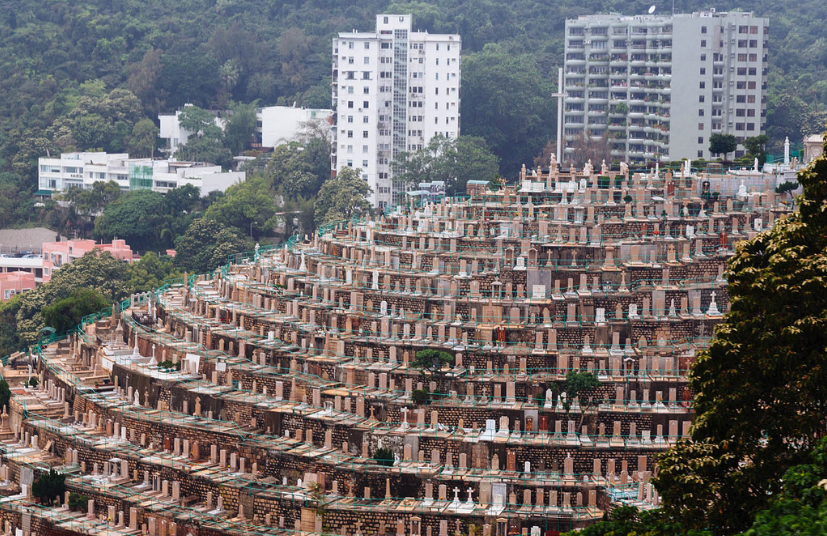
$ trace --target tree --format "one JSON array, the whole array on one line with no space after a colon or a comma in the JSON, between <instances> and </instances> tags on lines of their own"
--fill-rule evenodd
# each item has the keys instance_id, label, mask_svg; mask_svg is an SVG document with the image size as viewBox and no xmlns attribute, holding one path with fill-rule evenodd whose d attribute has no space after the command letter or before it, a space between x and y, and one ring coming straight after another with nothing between
<instances>
[{"instance_id":1,"label":"tree","mask_svg":"<svg viewBox=\"0 0 827 536\"><path fill-rule=\"evenodd\" d=\"M763 166L766 161L767 154L766 149L766 145L769 139L766 135L760 135L758 136L750 137L745 139L743 144L748 152L747 156L751 159L758 158L759 162L759 166Z\"/></svg>"},{"instance_id":2,"label":"tree","mask_svg":"<svg viewBox=\"0 0 827 536\"><path fill-rule=\"evenodd\" d=\"M731 134L712 134L709 139L709 151L714 154L723 154L725 160L727 154L736 150L737 146L737 142L735 136Z\"/></svg>"},{"instance_id":3,"label":"tree","mask_svg":"<svg viewBox=\"0 0 827 536\"><path fill-rule=\"evenodd\" d=\"M827 411L827 369L823 350L827 343L827 295L822 290L827 271L827 238L823 231L827 223L827 213L822 209L827 199L827 158L821 156L797 176L804 192L798 199L799 211L777 221L772 228L747 241L738 244L735 255L729 262L727 277L731 308L706 351L700 353L690 373L696 417L690 441L680 441L661 458L655 483L661 493L667 513L692 528L708 527L721 534L746 530L755 515L782 487L784 471L806 460L824 430L824 416Z\"/></svg>"},{"instance_id":4,"label":"tree","mask_svg":"<svg viewBox=\"0 0 827 536\"><path fill-rule=\"evenodd\" d=\"M226 226L233 227L239 234L246 235L252 231L255 237L263 232L268 233L275 229L281 218L276 214L281 206L280 200L272 191L266 179L259 176L251 176L244 181L227 188L223 197L211 205L205 212L205 217L216 221Z\"/></svg>"},{"instance_id":5,"label":"tree","mask_svg":"<svg viewBox=\"0 0 827 536\"><path fill-rule=\"evenodd\" d=\"M434 372L438 372L446 365L453 365L454 361L454 357L449 353L441 350L426 349L416 352L415 359L412 363L413 367Z\"/></svg>"},{"instance_id":6,"label":"tree","mask_svg":"<svg viewBox=\"0 0 827 536\"><path fill-rule=\"evenodd\" d=\"M166 279L183 277L183 273L174 267L172 257L166 256L160 256L152 252L148 252L141 256L139 260L134 262L128 266L126 283L130 289L134 289L134 292L145 292L154 290L161 286Z\"/></svg>"},{"instance_id":7,"label":"tree","mask_svg":"<svg viewBox=\"0 0 827 536\"><path fill-rule=\"evenodd\" d=\"M69 296L43 308L42 313L44 324L55 329L57 333L63 333L73 328L79 324L82 318L90 314L95 313L105 308L109 305L100 293L90 288L77 288Z\"/></svg>"},{"instance_id":8,"label":"tree","mask_svg":"<svg viewBox=\"0 0 827 536\"><path fill-rule=\"evenodd\" d=\"M224 130L224 145L235 155L241 154L247 146L255 132L257 120L256 103L243 104L245 103L230 103L230 109L231 113Z\"/></svg>"},{"instance_id":9,"label":"tree","mask_svg":"<svg viewBox=\"0 0 827 536\"><path fill-rule=\"evenodd\" d=\"M462 73L462 129L465 134L484 138L493 152L499 159L501 175L516 176L522 163L530 163L546 142L553 137L556 111L552 96L553 88L539 70L532 56L508 53L502 46L486 45L483 51L471 54L463 58Z\"/></svg>"},{"instance_id":10,"label":"tree","mask_svg":"<svg viewBox=\"0 0 827 536\"><path fill-rule=\"evenodd\" d=\"M30 345L40 338L40 330L45 326L42 313L43 309L71 295L78 288L93 288L103 296L107 305L123 299L134 291L126 285L128 263L117 259L107 252L92 251L55 271L50 281L16 297L2 307L3 317L8 319L7 315L14 314L14 336L3 340L10 353Z\"/></svg>"},{"instance_id":11,"label":"tree","mask_svg":"<svg viewBox=\"0 0 827 536\"><path fill-rule=\"evenodd\" d=\"M797 182L791 181L786 181L775 188L775 192L779 194L787 194L797 189L799 185Z\"/></svg>"},{"instance_id":12,"label":"tree","mask_svg":"<svg viewBox=\"0 0 827 536\"><path fill-rule=\"evenodd\" d=\"M11 394L9 386L5 379L0 379L0 408L7 408L11 397Z\"/></svg>"},{"instance_id":13,"label":"tree","mask_svg":"<svg viewBox=\"0 0 827 536\"><path fill-rule=\"evenodd\" d=\"M587 527L582 530L567 532L562 536L702 536L709 535L709 532L692 530L687 531L684 526L665 517L661 510L641 511L632 506L619 506L612 511L605 520L600 523Z\"/></svg>"},{"instance_id":14,"label":"tree","mask_svg":"<svg viewBox=\"0 0 827 536\"><path fill-rule=\"evenodd\" d=\"M149 119L142 119L134 125L128 144L129 153L131 157L142 156L147 156L154 159L154 152L158 140L159 130L153 121Z\"/></svg>"},{"instance_id":15,"label":"tree","mask_svg":"<svg viewBox=\"0 0 827 536\"><path fill-rule=\"evenodd\" d=\"M31 491L33 496L36 497L41 504L51 505L63 495L65 491L65 481L66 475L60 474L50 468L48 473L44 473L33 483Z\"/></svg>"},{"instance_id":16,"label":"tree","mask_svg":"<svg viewBox=\"0 0 827 536\"><path fill-rule=\"evenodd\" d=\"M149 190L135 190L126 193L109 205L102 216L95 221L94 234L96 238L109 241L114 238L124 239L133 249L141 251L166 249L171 243L171 239L162 237L161 233L168 223L164 208L164 198L163 194Z\"/></svg>"},{"instance_id":17,"label":"tree","mask_svg":"<svg viewBox=\"0 0 827 536\"><path fill-rule=\"evenodd\" d=\"M176 254L173 265L194 274L209 272L226 263L229 255L245 251L250 249L250 245L232 229L214 220L206 218L201 218L194 221L183 235L175 240Z\"/></svg>"},{"instance_id":18,"label":"tree","mask_svg":"<svg viewBox=\"0 0 827 536\"><path fill-rule=\"evenodd\" d=\"M444 181L447 195L464 194L466 185L469 180L490 180L497 176L498 170L497 157L488 150L485 140L479 137L463 136L453 139L436 134L423 149L410 153L400 153L392 165L400 170L394 178L414 185L421 182Z\"/></svg>"},{"instance_id":19,"label":"tree","mask_svg":"<svg viewBox=\"0 0 827 536\"><path fill-rule=\"evenodd\" d=\"M745 532L745 536L787 536L807 534L824 534L827 530L827 482L823 479L827 473L827 439L821 439L805 463L791 468L784 474L782 492L771 500L769 507L759 512L751 528Z\"/></svg>"},{"instance_id":20,"label":"tree","mask_svg":"<svg viewBox=\"0 0 827 536\"><path fill-rule=\"evenodd\" d=\"M317 194L321 186L327 177L316 174L311 161L307 158L305 146L299 142L293 141L277 146L274 150L271 157L266 166L265 171L271 182L273 189L281 193L289 199L294 199L299 196L308 197ZM327 174L329 178L329 169Z\"/></svg>"},{"instance_id":21,"label":"tree","mask_svg":"<svg viewBox=\"0 0 827 536\"><path fill-rule=\"evenodd\" d=\"M315 216L316 226L335 221L349 220L355 216L360 216L368 214L371 205L366 198L372 191L369 185L360 176L360 170L347 167L340 172L336 176L329 179L322 185L316 200Z\"/></svg>"},{"instance_id":22,"label":"tree","mask_svg":"<svg viewBox=\"0 0 827 536\"><path fill-rule=\"evenodd\" d=\"M574 151L572 154L571 161L581 166L585 165L590 160L595 167L600 165L605 161L611 161L611 144L610 144L607 130L603 132L599 139L595 140L590 131L586 128L580 137L578 136L574 143Z\"/></svg>"},{"instance_id":23,"label":"tree","mask_svg":"<svg viewBox=\"0 0 827 536\"><path fill-rule=\"evenodd\" d=\"M216 123L216 116L210 112L197 106L186 106L179 115L179 124L181 128L187 131L189 135L185 144L181 145L176 152L176 157L184 160L197 161L203 161L217 164L228 168L232 162L232 153L224 144L224 133L221 126ZM243 125L243 120L234 134L237 135Z\"/></svg>"}]
</instances>

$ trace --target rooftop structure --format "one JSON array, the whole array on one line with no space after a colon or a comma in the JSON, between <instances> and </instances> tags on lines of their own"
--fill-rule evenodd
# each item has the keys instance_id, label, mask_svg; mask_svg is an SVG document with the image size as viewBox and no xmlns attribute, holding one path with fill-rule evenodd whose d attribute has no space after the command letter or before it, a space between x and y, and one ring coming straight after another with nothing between
<instances>
[{"instance_id":1,"label":"rooftop structure","mask_svg":"<svg viewBox=\"0 0 827 536\"><path fill-rule=\"evenodd\" d=\"M614 15L588 15L566 21L564 135L566 156L573 156L578 138L586 133L596 139L608 136L612 157L626 161L669 161L714 157L709 151L709 137L714 134L733 134L739 144L733 156L740 157L745 153L743 139L765 133L769 19L758 17L750 12L716 12L712 10L687 14L630 16Z\"/></svg>"},{"instance_id":2,"label":"rooftop structure","mask_svg":"<svg viewBox=\"0 0 827 536\"><path fill-rule=\"evenodd\" d=\"M358 168L374 192L369 199L374 206L381 208L405 202L406 185L393 180L391 164L400 153L421 149L437 134L454 139L460 135L460 70L461 38L455 34L433 34L412 31L412 16L383 14L376 17L376 30L372 32L343 32L333 39L332 77L333 123L332 169L337 172L346 167Z\"/></svg>"}]
</instances>

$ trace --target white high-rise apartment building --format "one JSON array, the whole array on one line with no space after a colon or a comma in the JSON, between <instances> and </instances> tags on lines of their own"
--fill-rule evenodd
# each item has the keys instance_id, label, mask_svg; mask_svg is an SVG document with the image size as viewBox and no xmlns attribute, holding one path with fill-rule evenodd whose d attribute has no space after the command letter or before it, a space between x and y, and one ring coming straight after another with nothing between
<instances>
[{"instance_id":1,"label":"white high-rise apartment building","mask_svg":"<svg viewBox=\"0 0 827 536\"><path fill-rule=\"evenodd\" d=\"M709 138L714 133L733 134L740 145L733 156L743 156L743 139L765 133L768 53L768 19L757 17L748 12L716 12L712 10L689 14L632 16L610 15L583 16L566 22L564 136L566 154L574 153L576 140L586 131L596 140L608 132L612 158L630 161L672 160L710 158Z\"/></svg>"},{"instance_id":2,"label":"white high-rise apartment building","mask_svg":"<svg viewBox=\"0 0 827 536\"><path fill-rule=\"evenodd\" d=\"M337 172L346 167L358 168L373 190L370 200L374 206L381 208L401 202L405 186L392 179L391 163L400 152L419 150L438 134L453 138L460 135L460 64L461 40L459 35L438 35L412 31L412 15L377 15L375 32L343 32L333 39L332 98L334 113L332 169Z\"/></svg>"}]
</instances>

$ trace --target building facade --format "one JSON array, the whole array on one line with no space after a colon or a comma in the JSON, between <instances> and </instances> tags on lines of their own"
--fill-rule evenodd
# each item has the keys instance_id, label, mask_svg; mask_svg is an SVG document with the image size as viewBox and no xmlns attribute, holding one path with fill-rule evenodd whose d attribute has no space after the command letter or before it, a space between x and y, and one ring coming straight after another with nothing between
<instances>
[{"instance_id":1,"label":"building facade","mask_svg":"<svg viewBox=\"0 0 827 536\"><path fill-rule=\"evenodd\" d=\"M423 148L435 134L453 138L460 134L460 64L461 40L459 35L440 35L412 31L412 15L377 15L375 32L344 32L333 39L332 83L333 125L332 169L337 172L346 167L357 168L373 190L370 200L378 208L400 202L407 186L393 180L392 162L398 154Z\"/></svg>"},{"instance_id":2,"label":"building facade","mask_svg":"<svg viewBox=\"0 0 827 536\"><path fill-rule=\"evenodd\" d=\"M580 137L591 136L596 140L608 137L612 158L629 161L672 160L710 158L709 137L717 133L734 135L739 143L735 157L744 155L743 139L765 133L768 53L768 20L747 12L717 12L713 10L689 14L632 16L610 15L583 16L566 22L564 135L566 155L571 156Z\"/></svg>"},{"instance_id":3,"label":"building facade","mask_svg":"<svg viewBox=\"0 0 827 536\"><path fill-rule=\"evenodd\" d=\"M63 191L73 188L83 188L90 189L95 182L115 181L122 190L150 189L164 193L169 190L189 184L199 188L203 197L213 190L223 191L233 184L245 180L246 176L245 172L223 172L221 166L195 162L182 162L171 160L153 160L148 158L132 159L125 153L111 154L100 152L83 152L79 153L63 153L57 158L39 158L39 193L46 194Z\"/></svg>"}]
</instances>

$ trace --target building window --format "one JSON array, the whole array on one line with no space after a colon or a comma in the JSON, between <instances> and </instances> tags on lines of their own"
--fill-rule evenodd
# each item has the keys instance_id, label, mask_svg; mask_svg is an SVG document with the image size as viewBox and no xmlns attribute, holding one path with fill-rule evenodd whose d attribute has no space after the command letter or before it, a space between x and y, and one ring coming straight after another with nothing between
<instances>
[{"instance_id":1,"label":"building window","mask_svg":"<svg viewBox=\"0 0 827 536\"><path fill-rule=\"evenodd\" d=\"M699 109L698 115L699 117L703 117L704 115L704 111L703 109Z\"/></svg>"},{"instance_id":2,"label":"building window","mask_svg":"<svg viewBox=\"0 0 827 536\"><path fill-rule=\"evenodd\" d=\"M700 75L705 75L706 71L707 70L703 67L701 68L700 69Z\"/></svg>"},{"instance_id":3,"label":"building window","mask_svg":"<svg viewBox=\"0 0 827 536\"><path fill-rule=\"evenodd\" d=\"M706 61L706 54L701 54L700 60L702 61Z\"/></svg>"},{"instance_id":4,"label":"building window","mask_svg":"<svg viewBox=\"0 0 827 536\"><path fill-rule=\"evenodd\" d=\"M351 130L347 131L347 138L353 138L353 132L354 131Z\"/></svg>"},{"instance_id":5,"label":"building window","mask_svg":"<svg viewBox=\"0 0 827 536\"><path fill-rule=\"evenodd\" d=\"M755 124L753 123L747 123L747 130L750 131L754 131L755 129Z\"/></svg>"},{"instance_id":6,"label":"building window","mask_svg":"<svg viewBox=\"0 0 827 536\"><path fill-rule=\"evenodd\" d=\"M701 28L701 32L702 34L706 34L707 32L707 26L702 26Z\"/></svg>"},{"instance_id":7,"label":"building window","mask_svg":"<svg viewBox=\"0 0 827 536\"><path fill-rule=\"evenodd\" d=\"M703 81L702 80L699 84L700 89L705 89L705 82Z\"/></svg>"},{"instance_id":8,"label":"building window","mask_svg":"<svg viewBox=\"0 0 827 536\"><path fill-rule=\"evenodd\" d=\"M369 107L369 101L363 101L363 109L368 109Z\"/></svg>"},{"instance_id":9,"label":"building window","mask_svg":"<svg viewBox=\"0 0 827 536\"><path fill-rule=\"evenodd\" d=\"M697 155L698 158L703 158L703 150L698 150Z\"/></svg>"},{"instance_id":10,"label":"building window","mask_svg":"<svg viewBox=\"0 0 827 536\"><path fill-rule=\"evenodd\" d=\"M368 122L369 124L369 117L367 116L363 116L363 123L367 124Z\"/></svg>"},{"instance_id":11,"label":"building window","mask_svg":"<svg viewBox=\"0 0 827 536\"><path fill-rule=\"evenodd\" d=\"M704 130L704 123L698 123L698 130Z\"/></svg>"},{"instance_id":12,"label":"building window","mask_svg":"<svg viewBox=\"0 0 827 536\"><path fill-rule=\"evenodd\" d=\"M699 102L703 103L704 101L705 103L705 96L703 95L699 95Z\"/></svg>"},{"instance_id":13,"label":"building window","mask_svg":"<svg viewBox=\"0 0 827 536\"><path fill-rule=\"evenodd\" d=\"M368 131L363 131L363 138L368 138L369 136L369 135Z\"/></svg>"},{"instance_id":14,"label":"building window","mask_svg":"<svg viewBox=\"0 0 827 536\"><path fill-rule=\"evenodd\" d=\"M370 48L370 44L369 42L365 42L364 44L364 48L365 50L369 50Z\"/></svg>"},{"instance_id":15,"label":"building window","mask_svg":"<svg viewBox=\"0 0 827 536\"><path fill-rule=\"evenodd\" d=\"M745 128L745 124L743 123L736 123L736 131L743 131Z\"/></svg>"},{"instance_id":16,"label":"building window","mask_svg":"<svg viewBox=\"0 0 827 536\"><path fill-rule=\"evenodd\" d=\"M708 45L707 44L706 40L701 40L701 47L704 48Z\"/></svg>"},{"instance_id":17,"label":"building window","mask_svg":"<svg viewBox=\"0 0 827 536\"><path fill-rule=\"evenodd\" d=\"M704 143L704 139L705 138L701 137L696 138L698 139L698 144L702 144Z\"/></svg>"},{"instance_id":18,"label":"building window","mask_svg":"<svg viewBox=\"0 0 827 536\"><path fill-rule=\"evenodd\" d=\"M350 109L354 108L354 104L353 101L348 101L347 103L347 107Z\"/></svg>"}]
</instances>

